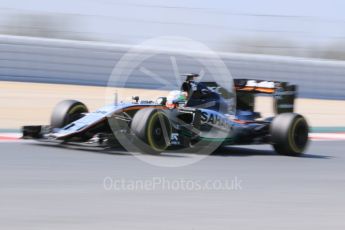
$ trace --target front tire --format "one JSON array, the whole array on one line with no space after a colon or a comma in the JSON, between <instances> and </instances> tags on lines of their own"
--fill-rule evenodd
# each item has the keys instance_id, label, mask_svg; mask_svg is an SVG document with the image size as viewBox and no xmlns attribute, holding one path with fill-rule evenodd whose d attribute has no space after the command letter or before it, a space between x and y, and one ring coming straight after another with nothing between
<instances>
[{"instance_id":1,"label":"front tire","mask_svg":"<svg viewBox=\"0 0 345 230\"><path fill-rule=\"evenodd\" d=\"M137 139L134 144L139 148L141 152L152 154L158 154L166 150L170 144L170 139L172 131L171 125L169 120L166 114L161 110L153 108L146 108L140 110L135 114L131 123L131 129Z\"/></svg>"},{"instance_id":2,"label":"front tire","mask_svg":"<svg viewBox=\"0 0 345 230\"><path fill-rule=\"evenodd\" d=\"M305 118L299 114L291 113L283 113L275 117L272 122L270 128L271 140L273 147L277 153L284 155L295 156L299 156L303 154L308 144L308 135L309 129L308 124Z\"/></svg>"},{"instance_id":3,"label":"front tire","mask_svg":"<svg viewBox=\"0 0 345 230\"><path fill-rule=\"evenodd\" d=\"M51 127L54 128L61 128L70 123L82 117L83 113L87 113L88 109L85 104L75 100L64 100L57 104L53 110L51 118Z\"/></svg>"}]
</instances>

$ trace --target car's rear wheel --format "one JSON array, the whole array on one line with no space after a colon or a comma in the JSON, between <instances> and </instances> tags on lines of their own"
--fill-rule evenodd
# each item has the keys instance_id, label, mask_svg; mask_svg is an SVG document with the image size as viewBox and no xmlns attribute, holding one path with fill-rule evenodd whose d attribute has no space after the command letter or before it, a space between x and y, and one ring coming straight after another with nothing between
<instances>
[{"instance_id":1,"label":"car's rear wheel","mask_svg":"<svg viewBox=\"0 0 345 230\"><path fill-rule=\"evenodd\" d=\"M83 115L83 113L87 113L88 109L85 104L75 100L64 100L57 104L53 110L51 118L51 127L54 128L61 128L70 123L76 120L81 118Z\"/></svg>"},{"instance_id":2,"label":"car's rear wheel","mask_svg":"<svg viewBox=\"0 0 345 230\"><path fill-rule=\"evenodd\" d=\"M135 114L131 123L131 129L134 134L136 138L133 144L143 153L154 154L158 154L166 150L170 144L170 139L172 131L171 125L169 120L167 116L164 111L153 108L146 108L140 110Z\"/></svg>"},{"instance_id":3,"label":"car's rear wheel","mask_svg":"<svg viewBox=\"0 0 345 230\"><path fill-rule=\"evenodd\" d=\"M304 117L298 114L292 113L283 113L274 118L272 122L270 128L271 140L274 150L280 154L294 156L300 156L305 150L307 146L308 142L308 134L309 130L307 121Z\"/></svg>"}]
</instances>

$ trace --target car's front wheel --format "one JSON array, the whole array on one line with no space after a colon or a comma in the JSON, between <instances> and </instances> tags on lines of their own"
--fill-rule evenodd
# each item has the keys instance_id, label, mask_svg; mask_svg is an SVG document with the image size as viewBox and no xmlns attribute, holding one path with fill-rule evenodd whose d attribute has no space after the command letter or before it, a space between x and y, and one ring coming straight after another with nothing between
<instances>
[{"instance_id":1,"label":"car's front wheel","mask_svg":"<svg viewBox=\"0 0 345 230\"><path fill-rule=\"evenodd\" d=\"M51 118L51 127L54 128L61 128L70 123L82 117L84 113L88 113L88 109L85 104L75 100L64 100L57 104L53 110Z\"/></svg>"},{"instance_id":2,"label":"car's front wheel","mask_svg":"<svg viewBox=\"0 0 345 230\"><path fill-rule=\"evenodd\" d=\"M134 134L137 138L134 144L139 148L141 152L152 154L158 154L166 150L170 144L170 139L172 131L171 125L169 120L167 116L164 111L153 108L146 108L140 110L135 114L131 123L131 129Z\"/></svg>"}]
</instances>

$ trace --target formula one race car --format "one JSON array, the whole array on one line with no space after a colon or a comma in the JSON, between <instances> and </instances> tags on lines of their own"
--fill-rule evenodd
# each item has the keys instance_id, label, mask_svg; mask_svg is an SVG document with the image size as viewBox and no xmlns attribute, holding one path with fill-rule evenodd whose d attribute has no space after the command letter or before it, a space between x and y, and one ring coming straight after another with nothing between
<instances>
[{"instance_id":1,"label":"formula one race car","mask_svg":"<svg viewBox=\"0 0 345 230\"><path fill-rule=\"evenodd\" d=\"M123 146L129 151L138 151L153 154L179 149L197 151L212 150L224 145L271 144L277 153L286 155L299 156L304 152L308 143L308 125L304 117L293 112L296 92L296 86L284 82L236 79L234 86L236 93L236 100L231 91L223 88L214 82L202 82L210 90L203 93L201 97L184 100L180 100L181 93L174 91L167 97L159 97L156 102L139 100L139 97L134 97L132 102L115 103L101 108L94 112L88 112L87 108L83 103L73 100L63 101L56 106L52 114L50 126L23 126L23 138L68 145L95 146L104 147ZM254 111L254 99L256 94L273 94L276 116L264 119L260 117L259 113ZM232 96L236 109L235 113L229 113L229 100Z\"/></svg>"}]
</instances>

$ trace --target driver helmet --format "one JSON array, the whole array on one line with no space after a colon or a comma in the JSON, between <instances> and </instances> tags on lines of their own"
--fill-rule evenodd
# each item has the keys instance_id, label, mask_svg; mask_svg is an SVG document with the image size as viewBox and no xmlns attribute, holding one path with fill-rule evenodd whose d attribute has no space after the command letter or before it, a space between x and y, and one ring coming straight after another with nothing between
<instances>
[{"instance_id":1,"label":"driver helmet","mask_svg":"<svg viewBox=\"0 0 345 230\"><path fill-rule=\"evenodd\" d=\"M177 90L175 90L168 93L166 105L169 109L176 108L177 103L178 104L185 104L187 101L187 94L184 92Z\"/></svg>"}]
</instances>

